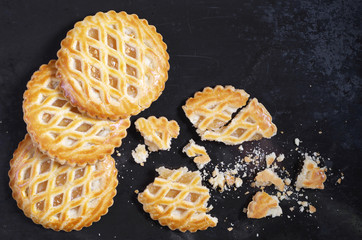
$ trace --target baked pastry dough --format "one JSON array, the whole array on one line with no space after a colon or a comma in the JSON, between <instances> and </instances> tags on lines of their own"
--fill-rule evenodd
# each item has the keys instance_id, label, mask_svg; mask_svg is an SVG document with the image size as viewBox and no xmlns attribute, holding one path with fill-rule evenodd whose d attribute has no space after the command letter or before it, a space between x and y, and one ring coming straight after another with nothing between
<instances>
[{"instance_id":1,"label":"baked pastry dough","mask_svg":"<svg viewBox=\"0 0 362 240\"><path fill-rule=\"evenodd\" d=\"M185 114L196 128L202 140L207 140L223 142L228 145L234 145L243 143L245 141L258 140L264 137L269 138L275 135L277 130L276 126L272 123L272 119L269 113L263 105L255 98L250 101L248 105L244 108L231 120L232 114L247 103L249 96L244 90L238 90L231 86L222 87L218 85L214 89L207 87L201 92L197 92L193 98L188 99L183 107Z\"/></svg>"},{"instance_id":2,"label":"baked pastry dough","mask_svg":"<svg viewBox=\"0 0 362 240\"><path fill-rule=\"evenodd\" d=\"M196 144L193 139L190 139L189 143L184 147L182 151L185 152L188 157L194 157L193 161L194 161L199 169L202 169L205 165L211 161L210 157L209 156L206 151L205 147L201 146Z\"/></svg>"},{"instance_id":3,"label":"baked pastry dough","mask_svg":"<svg viewBox=\"0 0 362 240\"><path fill-rule=\"evenodd\" d=\"M272 196L268 194L265 192L258 192L253 196L253 200L248 204L247 211L247 217L249 218L253 218L258 219L263 218L267 216L271 216L274 217L279 216L282 214L282 210L279 205L279 201L276 196Z\"/></svg>"},{"instance_id":4,"label":"baked pastry dough","mask_svg":"<svg viewBox=\"0 0 362 240\"><path fill-rule=\"evenodd\" d=\"M280 191L284 191L284 189L285 185L283 181L275 172L270 169L266 169L260 172L259 172L255 178L255 183L257 187L269 186L272 184L274 184L277 190L278 189Z\"/></svg>"},{"instance_id":5,"label":"baked pastry dough","mask_svg":"<svg viewBox=\"0 0 362 240\"><path fill-rule=\"evenodd\" d=\"M94 165L87 165L84 167L72 167L68 165L62 165L52 160L46 155L40 152L33 144L29 135L26 135L24 140L19 144L18 148L14 153L13 158L10 162L10 170L8 174L10 179L9 185L12 190L12 196L16 201L19 208L23 210L24 214L36 223L57 231L62 230L67 231L80 230L84 227L90 226L108 212L108 208L113 205L113 198L116 194L116 187L118 183L114 159L108 155L105 160Z\"/></svg>"},{"instance_id":6,"label":"baked pastry dough","mask_svg":"<svg viewBox=\"0 0 362 240\"><path fill-rule=\"evenodd\" d=\"M135 121L135 127L141 134L144 137L145 143L148 147L149 151L153 152L160 150L169 150L171 146L171 138L178 138L180 128L176 121L173 120L169 121L164 117L157 118L152 116L147 119L143 118L140 118Z\"/></svg>"},{"instance_id":7,"label":"baked pastry dough","mask_svg":"<svg viewBox=\"0 0 362 240\"><path fill-rule=\"evenodd\" d=\"M207 87L201 92L195 93L194 97L187 100L185 105L182 107L186 115L200 134L204 133L207 130L217 130L221 127L225 125L231 118L232 114L238 110L241 107L245 105L250 95L243 90L238 90L231 86L227 86L225 87L218 85L214 89Z\"/></svg>"},{"instance_id":8,"label":"baked pastry dough","mask_svg":"<svg viewBox=\"0 0 362 240\"><path fill-rule=\"evenodd\" d=\"M207 214L211 207L207 207L207 202L210 197L209 191L206 187L202 186L200 173L199 171L191 172L185 167L174 170L172 170L162 167L155 170L159 173L159 177L156 177L153 183L149 184L145 190L138 195L138 200L143 206L144 211L148 212L153 220L158 220L162 226L167 226L173 230L177 229L183 232L187 231L194 232L198 230L204 230L210 227L216 227L218 219Z\"/></svg>"},{"instance_id":9,"label":"baked pastry dough","mask_svg":"<svg viewBox=\"0 0 362 240\"><path fill-rule=\"evenodd\" d=\"M142 166L144 166L145 161L146 162L149 155L148 151L146 150L145 145L141 144L138 144L134 151L133 149L132 152L132 156L135 162L141 165Z\"/></svg>"},{"instance_id":10,"label":"baked pastry dough","mask_svg":"<svg viewBox=\"0 0 362 240\"><path fill-rule=\"evenodd\" d=\"M169 64L168 62L169 56L166 50L167 46L162 40L162 36L156 32L156 28L148 23L146 19L139 19L136 14L129 15L123 12L110 11L106 13L99 12L94 16L88 16L82 21L76 23L73 29L68 32L66 37L61 43L61 48L58 52L58 59L57 63L58 75L62 80L61 86L65 95L73 105L78 107L81 112L85 112L92 117L115 120L137 114L144 109L149 107L151 103L157 99L163 91L165 83L168 77Z\"/></svg>"},{"instance_id":11,"label":"baked pastry dough","mask_svg":"<svg viewBox=\"0 0 362 240\"><path fill-rule=\"evenodd\" d=\"M250 101L248 105L239 112L232 120L229 124L215 131L209 130L205 131L201 136L202 140L211 140L215 141L222 142L228 145L235 145L240 144L246 141L259 140L264 137L265 138L270 138L276 134L277 130L276 126L272 122L272 117L263 105L255 98Z\"/></svg>"},{"instance_id":12,"label":"baked pastry dough","mask_svg":"<svg viewBox=\"0 0 362 240\"><path fill-rule=\"evenodd\" d=\"M296 189L298 190L301 188L320 189L324 189L324 182L325 182L327 178L325 173L325 169L323 169L319 168L316 162L312 160L312 159L309 155L305 155L305 158L303 167L301 173L298 175L296 183Z\"/></svg>"},{"instance_id":13,"label":"baked pastry dough","mask_svg":"<svg viewBox=\"0 0 362 240\"><path fill-rule=\"evenodd\" d=\"M56 72L55 61L51 60L48 65L42 65L38 71L34 73L27 85L27 89L24 94L23 110L24 112L24 119L27 125L27 129L33 141L43 153L47 154L62 164L66 163L73 166L78 165L93 164L114 152L114 148L120 146L122 140L127 134L126 130L130 125L129 119L114 121L93 119L81 113L66 100L58 86L60 80L55 77Z\"/></svg>"}]
</instances>

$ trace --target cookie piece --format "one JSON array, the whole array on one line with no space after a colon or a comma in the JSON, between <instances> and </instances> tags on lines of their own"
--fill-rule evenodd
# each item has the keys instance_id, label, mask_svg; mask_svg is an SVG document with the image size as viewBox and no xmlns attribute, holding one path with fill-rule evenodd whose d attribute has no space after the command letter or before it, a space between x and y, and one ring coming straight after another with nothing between
<instances>
[{"instance_id":1,"label":"cookie piece","mask_svg":"<svg viewBox=\"0 0 362 240\"><path fill-rule=\"evenodd\" d=\"M39 224L46 228L50 228L56 231L62 230L65 231L80 230L84 227L90 226L108 212L108 208L113 205L113 198L116 194L116 186L118 185L117 172L114 159L108 155L105 160L94 165L87 165L84 167L72 167L68 165L62 165L52 160L46 155L40 152L33 144L29 135L27 134L14 153L13 158L10 162L10 169L8 174L10 179L9 185L12 190L12 196L16 201L18 206L24 213L28 217L32 219L34 223Z\"/></svg>"},{"instance_id":2,"label":"cookie piece","mask_svg":"<svg viewBox=\"0 0 362 240\"><path fill-rule=\"evenodd\" d=\"M325 169L323 169L319 168L317 163L314 160L313 162L312 158L308 155L306 153L304 163L301 173L298 175L296 183L296 189L299 190L300 188L319 189L324 189L324 182L326 181L327 177L325 173Z\"/></svg>"},{"instance_id":3,"label":"cookie piece","mask_svg":"<svg viewBox=\"0 0 362 240\"><path fill-rule=\"evenodd\" d=\"M94 16L88 16L82 21L76 23L73 29L68 32L66 37L61 43L61 49L57 52L58 60L56 64L58 69L57 76L62 80L61 88L68 100L82 112L86 112L90 116L99 118L116 120L137 114L144 109L149 107L161 94L168 78L169 63L168 62L169 56L166 50L167 46L162 40L162 36L156 32L156 28L148 23L146 19L139 19L136 14L129 15L124 12L110 11L106 13L99 12Z\"/></svg>"},{"instance_id":4,"label":"cookie piece","mask_svg":"<svg viewBox=\"0 0 362 240\"><path fill-rule=\"evenodd\" d=\"M163 226L167 226L173 230L177 229L183 232L187 231L194 232L198 230L204 230L210 227L216 227L218 219L207 214L206 214L211 208L207 206L207 202L210 197L208 189L202 185L201 181L202 179L199 171L191 172L185 167L173 170L162 167L155 170L159 173L159 177L156 177L153 183L149 184L145 190L138 195L138 200L143 206L144 211L149 213L152 219L157 220Z\"/></svg>"},{"instance_id":5,"label":"cookie piece","mask_svg":"<svg viewBox=\"0 0 362 240\"><path fill-rule=\"evenodd\" d=\"M89 164L94 164L98 161L103 159L114 152L114 148L120 146L123 138L127 135L126 129L131 125L129 119L114 121L93 119L81 113L66 100L58 86L60 81L56 76L55 60L51 60L47 65L42 65L38 71L34 73L27 85L27 89L24 94L23 110L24 112L24 119L27 125L27 129L33 141L41 151L62 164L66 163L73 166L77 165L82 166Z\"/></svg>"},{"instance_id":6,"label":"cookie piece","mask_svg":"<svg viewBox=\"0 0 362 240\"><path fill-rule=\"evenodd\" d=\"M273 218L282 214L282 210L279 205L279 201L277 197L276 196L272 196L268 194L265 192L257 192L253 197L252 201L248 204L247 211L247 217L250 218L260 219L268 216L272 216Z\"/></svg>"},{"instance_id":7,"label":"cookie piece","mask_svg":"<svg viewBox=\"0 0 362 240\"><path fill-rule=\"evenodd\" d=\"M194 157L193 161L194 161L199 169L202 169L205 165L211 161L210 157L209 156L206 151L205 147L201 146L196 144L193 139L190 139L189 143L183 148L182 152L187 153L185 154L189 157Z\"/></svg>"},{"instance_id":8,"label":"cookie piece","mask_svg":"<svg viewBox=\"0 0 362 240\"><path fill-rule=\"evenodd\" d=\"M269 169L266 169L262 171L257 173L257 175L255 178L255 183L257 187L269 186L273 184L275 185L276 189L278 189L280 191L284 191L284 189L285 185L283 181L273 170Z\"/></svg>"},{"instance_id":9,"label":"cookie piece","mask_svg":"<svg viewBox=\"0 0 362 240\"><path fill-rule=\"evenodd\" d=\"M264 106L255 98L251 100L247 106L241 109L239 113L231 120L233 114L247 103L249 96L244 90L240 90L230 86L223 87L218 85L214 89L207 87L201 92L197 92L193 98L189 98L184 106L182 107L186 115L197 130L202 140L216 141L224 143L228 145L235 145L240 144L246 141L258 140L262 138L270 138L276 134L277 128L272 122L271 116Z\"/></svg>"},{"instance_id":10,"label":"cookie piece","mask_svg":"<svg viewBox=\"0 0 362 240\"><path fill-rule=\"evenodd\" d=\"M218 130L214 131L210 130L205 131L201 136L202 140L210 140L215 141L222 142L228 145L235 145L240 144L246 141L259 140L262 138L270 138L275 135L277 131L277 127L272 122L272 117L263 105L255 98L250 101L248 105L239 112L232 120L228 125L224 126Z\"/></svg>"},{"instance_id":11,"label":"cookie piece","mask_svg":"<svg viewBox=\"0 0 362 240\"><path fill-rule=\"evenodd\" d=\"M141 165L142 166L144 166L145 161L146 162L149 155L148 151L146 150L145 145L141 144L138 144L134 151L133 149L132 152L132 156L135 162Z\"/></svg>"},{"instance_id":12,"label":"cookie piece","mask_svg":"<svg viewBox=\"0 0 362 240\"><path fill-rule=\"evenodd\" d=\"M172 120L170 121L164 117L157 118L153 116L146 119L144 118L140 118L135 121L135 125L136 129L140 132L144 139L145 143L148 147L149 151L153 152L160 150L169 150L171 147L171 138L178 138L180 128L176 121Z\"/></svg>"},{"instance_id":13,"label":"cookie piece","mask_svg":"<svg viewBox=\"0 0 362 240\"><path fill-rule=\"evenodd\" d=\"M213 89L207 86L202 92L195 93L194 97L190 98L186 101L186 104L182 107L187 117L191 122L197 130L198 133L202 135L206 130L217 130L221 127L225 125L231 118L233 113L237 111L241 107L245 105L250 95L243 90L236 89L232 86L227 86L225 87L218 85Z\"/></svg>"}]
</instances>

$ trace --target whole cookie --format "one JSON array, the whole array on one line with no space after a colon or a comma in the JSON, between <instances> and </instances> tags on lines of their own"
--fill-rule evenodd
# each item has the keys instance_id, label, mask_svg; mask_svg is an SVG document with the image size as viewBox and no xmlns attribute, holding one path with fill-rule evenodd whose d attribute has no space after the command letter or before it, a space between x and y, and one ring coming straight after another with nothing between
<instances>
[{"instance_id":1,"label":"whole cookie","mask_svg":"<svg viewBox=\"0 0 362 240\"><path fill-rule=\"evenodd\" d=\"M124 12L110 11L106 13L99 12L94 16L88 16L82 21L76 23L73 29L68 32L66 37L61 43L61 48L58 52L58 60L56 65L58 70L58 77L62 79L61 86L65 96L81 111L93 117L115 120L137 114L144 109L149 107L151 103L157 99L163 91L165 83L168 77L169 64L168 62L169 56L166 50L167 46L162 40L162 36L156 32L156 28L148 23L146 19L139 19L136 14L129 15Z\"/></svg>"},{"instance_id":2,"label":"whole cookie","mask_svg":"<svg viewBox=\"0 0 362 240\"><path fill-rule=\"evenodd\" d=\"M117 172L114 159L108 155L105 160L94 165L87 165L84 167L72 167L68 165L62 165L52 160L46 155L40 152L33 144L28 134L26 135L24 140L20 143L10 162L10 170L8 174L10 179L9 185L12 190L12 196L16 201L19 208L23 210L24 214L36 223L41 225L46 228L50 228L57 231L62 230L66 231L77 230L90 226L108 212L108 208L113 205L113 198L116 194L116 186L118 185Z\"/></svg>"},{"instance_id":3,"label":"whole cookie","mask_svg":"<svg viewBox=\"0 0 362 240\"><path fill-rule=\"evenodd\" d=\"M60 81L55 76L56 72L55 61L53 60L46 65L42 65L39 70L33 74L32 78L27 85L27 89L24 94L23 110L24 112L24 119L27 125L27 129L33 141L41 151L62 164L66 163L73 166L78 165L93 164L114 152L114 148L120 146L123 138L127 135L126 129L131 125L129 119L115 121L94 119L86 115L81 113L66 100L58 86Z\"/></svg>"}]
</instances>

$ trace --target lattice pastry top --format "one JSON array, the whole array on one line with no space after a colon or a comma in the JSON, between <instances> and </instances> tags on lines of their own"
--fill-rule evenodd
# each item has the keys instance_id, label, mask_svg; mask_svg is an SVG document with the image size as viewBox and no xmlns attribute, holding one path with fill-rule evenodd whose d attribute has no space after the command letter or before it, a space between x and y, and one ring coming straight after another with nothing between
<instances>
[{"instance_id":1,"label":"lattice pastry top","mask_svg":"<svg viewBox=\"0 0 362 240\"><path fill-rule=\"evenodd\" d=\"M203 92L197 92L193 98L188 99L183 108L186 115L196 128L202 140L209 140L222 142L228 145L234 145L243 143L245 141L258 140L264 137L269 138L275 135L277 130L276 126L272 123L272 119L269 113L263 105L255 98L250 101L248 105L244 108L228 123L233 113L239 108L245 105L250 96L243 90L236 90L234 87L228 86L224 88L221 86L217 86L213 89L206 87Z\"/></svg>"},{"instance_id":2,"label":"lattice pastry top","mask_svg":"<svg viewBox=\"0 0 362 240\"><path fill-rule=\"evenodd\" d=\"M240 144L246 141L258 140L262 138L269 138L275 135L277 131L276 126L272 122L272 117L263 105L255 98L250 101L248 105L239 112L232 120L229 124L215 131L209 130L201 135L202 140L210 140L222 142L229 145L233 145Z\"/></svg>"},{"instance_id":3,"label":"lattice pastry top","mask_svg":"<svg viewBox=\"0 0 362 240\"><path fill-rule=\"evenodd\" d=\"M247 217L250 218L254 218L258 219L263 218L267 216L271 216L274 217L279 216L282 214L282 210L279 205L279 201L276 196L272 196L268 194L265 192L258 192L253 196L253 200L248 204L247 211Z\"/></svg>"},{"instance_id":4,"label":"lattice pastry top","mask_svg":"<svg viewBox=\"0 0 362 240\"><path fill-rule=\"evenodd\" d=\"M140 118L135 121L135 127L141 134L144 137L145 143L150 151L169 150L171 146L171 139L178 137L180 128L176 121L173 120L169 121L164 117L157 118L152 116L147 119L143 118Z\"/></svg>"},{"instance_id":5,"label":"lattice pastry top","mask_svg":"<svg viewBox=\"0 0 362 240\"><path fill-rule=\"evenodd\" d=\"M327 177L325 173L326 170L324 169L319 168L316 162L312 160L311 156L305 155L305 158L303 167L301 173L298 175L296 183L296 188L297 190L301 188L320 189L324 189L324 182L326 181Z\"/></svg>"},{"instance_id":6,"label":"lattice pastry top","mask_svg":"<svg viewBox=\"0 0 362 240\"><path fill-rule=\"evenodd\" d=\"M65 95L81 112L85 112L92 117L115 120L137 114L144 109L149 107L151 103L157 99L162 92L168 76L169 65L168 61L169 56L166 50L167 46L162 40L162 36L156 32L156 28L148 23L146 19L139 19L137 15L129 15L124 12L110 11L106 13L99 12L94 16L88 16L82 21L76 23L73 29L68 32L66 37L61 43L61 48L58 52L58 59L57 63L58 75L62 80L61 87Z\"/></svg>"},{"instance_id":7,"label":"lattice pastry top","mask_svg":"<svg viewBox=\"0 0 362 240\"><path fill-rule=\"evenodd\" d=\"M54 59L47 65L42 65L39 71L35 72L27 85L28 89L24 92L23 112L24 110L24 119L27 125L27 129L32 139L42 152L47 154L62 164L78 165L93 164L99 160L103 160L106 156L112 154L115 147L121 146L121 141L127 134L126 130L130 125L129 119L115 121L94 119L82 114L66 100L58 86L60 80L55 77L56 70Z\"/></svg>"},{"instance_id":8,"label":"lattice pastry top","mask_svg":"<svg viewBox=\"0 0 362 240\"><path fill-rule=\"evenodd\" d=\"M215 227L218 221L217 218L211 216L206 213L211 209L207 207L207 202L210 197L208 189L201 184L201 177L199 171L191 172L185 167L176 170L172 170L162 167L155 170L159 173L159 177L156 177L153 183L149 184L145 190L138 195L138 200L143 206L144 211L150 213L151 218L158 221L163 226L167 226L173 230L177 229L183 232L187 231L194 232L198 230L204 230L210 227Z\"/></svg>"},{"instance_id":9,"label":"lattice pastry top","mask_svg":"<svg viewBox=\"0 0 362 240\"><path fill-rule=\"evenodd\" d=\"M114 159L108 155L105 160L94 165L87 165L84 167L72 167L68 165L62 165L52 160L46 155L40 152L33 144L28 134L26 135L25 139L20 143L10 163L10 170L8 174L10 179L9 185L12 190L12 196L16 201L19 208L23 210L24 214L36 223L57 231L62 230L67 231L80 230L84 227L90 226L108 212L108 208L113 205L113 198L116 194L116 186L118 185L117 172Z\"/></svg>"},{"instance_id":10,"label":"lattice pastry top","mask_svg":"<svg viewBox=\"0 0 362 240\"><path fill-rule=\"evenodd\" d=\"M209 87L204 88L202 92L195 93L194 97L187 100L185 105L182 107L186 115L200 134L207 130L216 130L223 126L230 120L233 113L239 108L245 105L250 95L243 90L236 90L233 86L228 86L224 87L219 85L213 89Z\"/></svg>"}]
</instances>

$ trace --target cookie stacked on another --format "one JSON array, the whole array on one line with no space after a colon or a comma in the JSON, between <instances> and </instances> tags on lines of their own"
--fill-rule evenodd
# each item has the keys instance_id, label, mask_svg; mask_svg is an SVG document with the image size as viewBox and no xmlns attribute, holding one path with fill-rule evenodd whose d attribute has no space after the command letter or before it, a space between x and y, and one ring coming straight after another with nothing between
<instances>
[{"instance_id":1,"label":"cookie stacked on another","mask_svg":"<svg viewBox=\"0 0 362 240\"><path fill-rule=\"evenodd\" d=\"M168 76L169 58L161 35L157 33L155 27L148 24L146 20L121 12L110 11L106 13L100 12L77 23L62 42L58 55L58 60L52 60L34 73L24 94L23 111L28 133L18 147L10 163L9 184L19 208L36 223L57 231L62 230L66 231L79 230L99 220L102 215L106 214L113 201L118 183L115 162L111 155L116 147L120 146L130 124L129 117L149 107L161 94Z\"/></svg>"}]
</instances>

